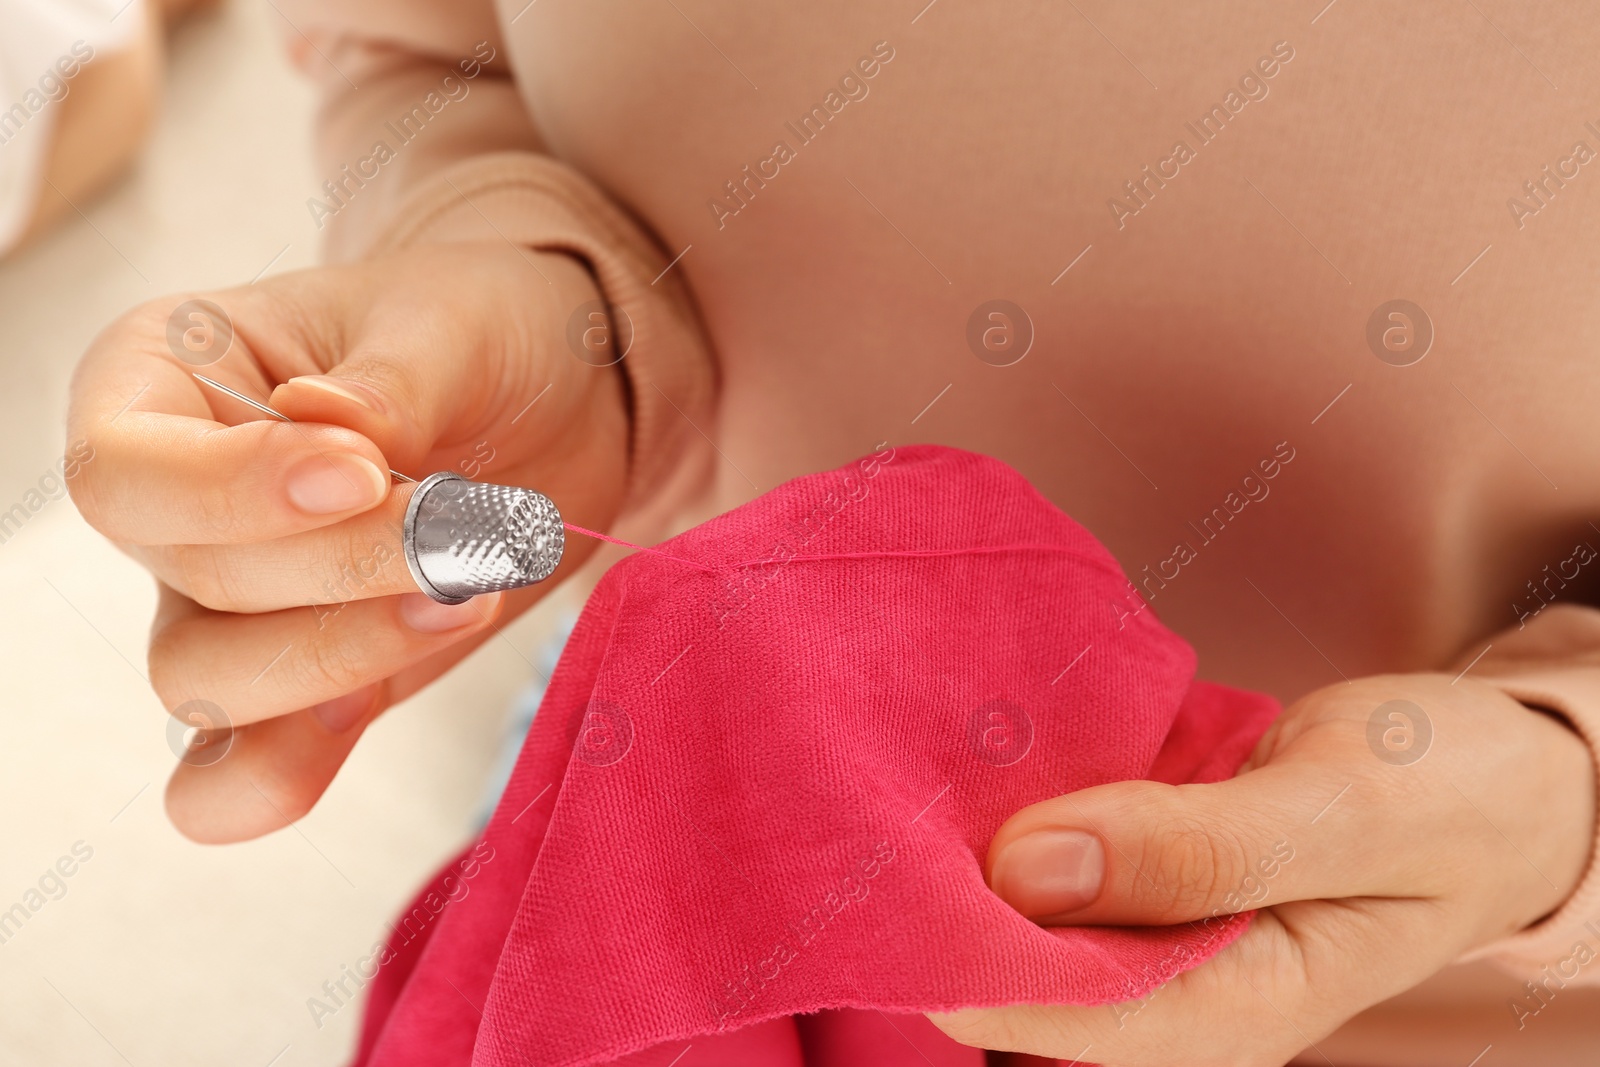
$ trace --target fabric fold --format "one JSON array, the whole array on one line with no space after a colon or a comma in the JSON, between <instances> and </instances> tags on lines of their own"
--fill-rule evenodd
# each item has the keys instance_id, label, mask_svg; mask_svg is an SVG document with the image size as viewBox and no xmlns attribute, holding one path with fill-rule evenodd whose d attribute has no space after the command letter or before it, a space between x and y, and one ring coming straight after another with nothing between
<instances>
[{"instance_id":1,"label":"fabric fold","mask_svg":"<svg viewBox=\"0 0 1600 1067\"><path fill-rule=\"evenodd\" d=\"M504 797L477 847L492 850L469 892L445 908L425 941L399 947L374 984L358 1062L371 1065L668 1063L691 1044L695 1063L847 1063L840 1048L874 1049L884 1033L872 1018L904 1024L908 1039L872 1054L875 1063L981 1063L913 1013L1020 1002L1095 1004L1133 999L1220 951L1248 925L1247 915L1163 928L1039 928L986 888L982 864L991 835L1017 809L1052 796L1119 780L1211 781L1231 775L1279 709L1271 698L1195 681L1193 650L1158 622L1102 545L1001 462L953 449L887 446L843 469L802 478L612 568L593 593L556 671Z\"/></svg>"}]
</instances>

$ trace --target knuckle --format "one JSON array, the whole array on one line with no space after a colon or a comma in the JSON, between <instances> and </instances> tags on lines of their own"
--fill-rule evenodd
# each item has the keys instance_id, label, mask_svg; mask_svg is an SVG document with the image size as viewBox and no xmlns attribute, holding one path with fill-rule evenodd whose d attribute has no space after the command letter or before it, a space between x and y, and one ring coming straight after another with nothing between
<instances>
[{"instance_id":1,"label":"knuckle","mask_svg":"<svg viewBox=\"0 0 1600 1067\"><path fill-rule=\"evenodd\" d=\"M148 332L152 325L163 325L172 312L173 308L186 299L203 296L207 294L185 292L169 294L148 299L133 306L116 320L116 326L128 329L141 334Z\"/></svg>"},{"instance_id":2,"label":"knuckle","mask_svg":"<svg viewBox=\"0 0 1600 1067\"><path fill-rule=\"evenodd\" d=\"M358 644L342 640L324 638L312 641L305 663L310 688L320 695L316 699L326 699L329 694L344 694L352 691L369 681L370 666L358 650Z\"/></svg>"},{"instance_id":3,"label":"knuckle","mask_svg":"<svg viewBox=\"0 0 1600 1067\"><path fill-rule=\"evenodd\" d=\"M246 602L234 572L222 564L220 553L208 545L177 545L170 548L171 556L179 591L207 609L223 612L239 612L245 610Z\"/></svg>"},{"instance_id":4,"label":"knuckle","mask_svg":"<svg viewBox=\"0 0 1600 1067\"><path fill-rule=\"evenodd\" d=\"M188 638L189 629L183 622L153 627L147 654L147 672L150 685L168 712L172 712L189 700L203 687L208 673L203 664L195 661Z\"/></svg>"},{"instance_id":5,"label":"knuckle","mask_svg":"<svg viewBox=\"0 0 1600 1067\"><path fill-rule=\"evenodd\" d=\"M152 629L147 656L147 674L150 685L164 706L169 712L182 702L181 661L180 643L173 633L175 628L158 626Z\"/></svg>"},{"instance_id":6,"label":"knuckle","mask_svg":"<svg viewBox=\"0 0 1600 1067\"><path fill-rule=\"evenodd\" d=\"M240 506L240 495L222 486L208 486L200 488L194 499L195 516L205 529L219 541L230 542L248 538L250 518L245 509Z\"/></svg>"},{"instance_id":7,"label":"knuckle","mask_svg":"<svg viewBox=\"0 0 1600 1067\"><path fill-rule=\"evenodd\" d=\"M319 601L337 605L407 590L404 552L397 530L390 534L387 530L381 535L365 535L352 526L345 535L338 553L325 566L315 595Z\"/></svg>"},{"instance_id":8,"label":"knuckle","mask_svg":"<svg viewBox=\"0 0 1600 1067\"><path fill-rule=\"evenodd\" d=\"M406 369L392 360L371 352L359 354L343 363L339 370L382 396L406 402L413 401L415 390L414 375L408 373Z\"/></svg>"},{"instance_id":9,"label":"knuckle","mask_svg":"<svg viewBox=\"0 0 1600 1067\"><path fill-rule=\"evenodd\" d=\"M102 533L108 533L108 517L103 507L93 479L81 471L78 476L67 479L67 491L75 507L90 527Z\"/></svg>"},{"instance_id":10,"label":"knuckle","mask_svg":"<svg viewBox=\"0 0 1600 1067\"><path fill-rule=\"evenodd\" d=\"M174 293L146 300L131 307L111 322L104 334L105 341L124 344L133 343L146 348L161 342L168 319L183 300L203 295L198 293Z\"/></svg>"},{"instance_id":11,"label":"knuckle","mask_svg":"<svg viewBox=\"0 0 1600 1067\"><path fill-rule=\"evenodd\" d=\"M1140 868L1150 877L1135 877L1131 889L1141 905L1164 912L1199 913L1224 895L1238 875L1238 846L1226 829L1184 816L1174 820L1147 839L1139 859Z\"/></svg>"}]
</instances>

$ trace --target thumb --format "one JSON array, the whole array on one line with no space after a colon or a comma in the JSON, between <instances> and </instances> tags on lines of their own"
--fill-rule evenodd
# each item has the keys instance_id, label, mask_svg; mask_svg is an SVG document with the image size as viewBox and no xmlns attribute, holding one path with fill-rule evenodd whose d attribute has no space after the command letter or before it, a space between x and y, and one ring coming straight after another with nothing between
<instances>
[{"instance_id":1,"label":"thumb","mask_svg":"<svg viewBox=\"0 0 1600 1067\"><path fill-rule=\"evenodd\" d=\"M373 442L395 469L419 479L430 472L414 469L450 429L463 404L471 404L473 389L461 380L458 359L409 359L404 355L356 354L324 373L292 377L274 390L269 404L296 421L333 424L355 430Z\"/></svg>"},{"instance_id":2,"label":"thumb","mask_svg":"<svg viewBox=\"0 0 1600 1067\"><path fill-rule=\"evenodd\" d=\"M598 292L586 267L574 256L465 243L420 248L348 268L349 275L307 277L279 310L293 336L306 336L323 373L289 378L273 392L273 405L294 420L331 422L358 431L375 443L395 469L418 478L457 461L484 442L509 455L514 448L526 458L567 443L573 430L582 428L601 397L623 409L621 372L596 368L563 351L565 328L574 308ZM544 389L552 393L533 418L517 421ZM540 262L536 279L525 270L535 256Z\"/></svg>"},{"instance_id":3,"label":"thumb","mask_svg":"<svg viewBox=\"0 0 1600 1067\"><path fill-rule=\"evenodd\" d=\"M1249 910L1271 902L1347 895L1353 886L1330 885L1303 861L1296 866L1296 834L1306 825L1302 809L1308 788L1302 769L1297 783L1281 768L1268 766L1222 783L1175 786L1145 781L1116 782L1048 800L1023 809L1002 826L990 845L986 874L993 891L1022 914L1045 925L1165 925Z\"/></svg>"}]
</instances>

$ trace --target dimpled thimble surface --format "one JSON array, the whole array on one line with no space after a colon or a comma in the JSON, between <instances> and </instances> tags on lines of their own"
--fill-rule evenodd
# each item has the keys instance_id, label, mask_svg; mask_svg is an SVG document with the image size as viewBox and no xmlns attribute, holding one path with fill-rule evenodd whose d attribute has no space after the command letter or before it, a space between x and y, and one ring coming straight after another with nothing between
<instances>
[{"instance_id":1,"label":"dimpled thimble surface","mask_svg":"<svg viewBox=\"0 0 1600 1067\"><path fill-rule=\"evenodd\" d=\"M439 472L419 483L408 505L404 523L404 549L408 567L421 590L442 603L458 604L473 596L530 585L548 577L558 566L564 550L564 529L559 511L549 497L525 488L472 482L450 472Z\"/></svg>"}]
</instances>

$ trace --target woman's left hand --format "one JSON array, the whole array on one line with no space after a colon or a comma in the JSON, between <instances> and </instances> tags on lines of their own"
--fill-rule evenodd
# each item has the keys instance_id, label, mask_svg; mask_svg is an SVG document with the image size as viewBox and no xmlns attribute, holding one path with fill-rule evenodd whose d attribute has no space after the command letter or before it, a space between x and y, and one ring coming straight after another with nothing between
<instances>
[{"instance_id":1,"label":"woman's left hand","mask_svg":"<svg viewBox=\"0 0 1600 1067\"><path fill-rule=\"evenodd\" d=\"M1234 780L1174 787L1150 782L1113 783L1036 804L1011 817L992 841L986 866L989 885L1009 904L1044 925L1157 925L1261 908L1247 933L1212 959L1135 1001L1107 1006L1013 1005L930 1016L947 1034L966 1044L1120 1067L1168 1067L1173 1063L1276 1067L1365 1008L1420 983L1470 950L1529 925L1552 911L1573 891L1585 868L1594 833L1595 776L1588 748L1567 725L1469 677L1414 674L1371 677L1313 692L1284 711Z\"/></svg>"}]
</instances>

